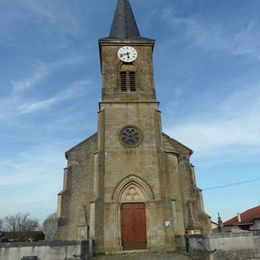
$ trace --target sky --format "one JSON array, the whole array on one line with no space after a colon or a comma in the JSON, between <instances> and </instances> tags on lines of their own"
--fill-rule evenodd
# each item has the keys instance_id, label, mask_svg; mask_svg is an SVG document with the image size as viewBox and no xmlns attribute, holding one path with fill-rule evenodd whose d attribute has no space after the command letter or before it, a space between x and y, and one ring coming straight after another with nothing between
<instances>
[{"instance_id":1,"label":"sky","mask_svg":"<svg viewBox=\"0 0 260 260\"><path fill-rule=\"evenodd\" d=\"M260 0L228 0L222 1L200 0L130 0L142 36L156 39L156 45L153 58L156 89L162 115L163 131L192 149L194 153L191 160L196 169L197 185L203 190L205 210L215 221L219 211L223 220L227 220L238 213L260 204L260 29ZM42 220L48 215L56 211L57 193L62 190L63 176L63 168L67 167L64 152L97 131L97 121L98 103L101 99L101 79L98 46L98 39L108 36L117 0L0 0L0 147L0 217L21 212L28 212L32 216Z\"/></svg>"}]
</instances>

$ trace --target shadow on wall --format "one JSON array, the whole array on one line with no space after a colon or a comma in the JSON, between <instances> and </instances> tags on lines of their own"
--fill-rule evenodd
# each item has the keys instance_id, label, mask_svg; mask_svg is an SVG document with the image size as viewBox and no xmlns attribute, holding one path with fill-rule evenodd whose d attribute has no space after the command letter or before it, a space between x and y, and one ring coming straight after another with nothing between
<instances>
[{"instance_id":1,"label":"shadow on wall","mask_svg":"<svg viewBox=\"0 0 260 260\"><path fill-rule=\"evenodd\" d=\"M36 256L26 256L21 259L22 260L41 260Z\"/></svg>"}]
</instances>

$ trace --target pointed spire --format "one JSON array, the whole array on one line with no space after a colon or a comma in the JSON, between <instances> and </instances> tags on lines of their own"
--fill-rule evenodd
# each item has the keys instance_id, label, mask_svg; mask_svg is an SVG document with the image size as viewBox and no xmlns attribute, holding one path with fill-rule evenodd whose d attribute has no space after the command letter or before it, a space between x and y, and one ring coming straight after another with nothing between
<instances>
[{"instance_id":1,"label":"pointed spire","mask_svg":"<svg viewBox=\"0 0 260 260\"><path fill-rule=\"evenodd\" d=\"M118 1L113 21L109 38L112 39L138 39L140 38L140 34L138 28L129 0L118 0Z\"/></svg>"}]
</instances>

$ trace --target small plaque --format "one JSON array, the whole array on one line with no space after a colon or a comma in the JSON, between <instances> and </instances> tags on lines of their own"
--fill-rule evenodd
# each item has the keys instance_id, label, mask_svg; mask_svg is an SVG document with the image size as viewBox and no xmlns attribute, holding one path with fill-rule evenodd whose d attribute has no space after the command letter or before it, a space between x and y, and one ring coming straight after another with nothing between
<instances>
[{"instance_id":1,"label":"small plaque","mask_svg":"<svg viewBox=\"0 0 260 260\"><path fill-rule=\"evenodd\" d=\"M169 221L165 221L165 227L170 227L171 226L171 222Z\"/></svg>"}]
</instances>

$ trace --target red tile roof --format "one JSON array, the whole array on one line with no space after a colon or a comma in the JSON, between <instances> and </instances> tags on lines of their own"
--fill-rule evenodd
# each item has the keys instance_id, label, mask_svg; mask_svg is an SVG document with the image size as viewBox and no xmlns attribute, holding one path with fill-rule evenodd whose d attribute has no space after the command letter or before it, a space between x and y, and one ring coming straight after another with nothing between
<instances>
[{"instance_id":1,"label":"red tile roof","mask_svg":"<svg viewBox=\"0 0 260 260\"><path fill-rule=\"evenodd\" d=\"M241 220L241 222L238 222L238 217L236 216L227 221L223 223L224 225L225 226L240 225L244 223L250 223L254 220L256 219L260 219L260 206L258 206L253 208L252 208L240 214Z\"/></svg>"}]
</instances>

